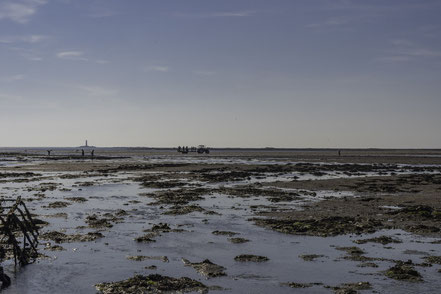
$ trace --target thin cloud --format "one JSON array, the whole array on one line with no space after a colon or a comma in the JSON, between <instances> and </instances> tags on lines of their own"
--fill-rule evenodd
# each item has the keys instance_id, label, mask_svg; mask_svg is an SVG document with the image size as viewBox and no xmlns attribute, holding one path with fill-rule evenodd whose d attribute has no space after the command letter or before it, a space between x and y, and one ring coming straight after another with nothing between
<instances>
[{"instance_id":1,"label":"thin cloud","mask_svg":"<svg viewBox=\"0 0 441 294\"><path fill-rule=\"evenodd\" d=\"M46 4L48 0L10 0L8 1L3 1L0 5L0 20L4 20L4 19L12 21L17 23L24 24L29 22L31 18L37 11L38 7Z\"/></svg>"},{"instance_id":2,"label":"thin cloud","mask_svg":"<svg viewBox=\"0 0 441 294\"><path fill-rule=\"evenodd\" d=\"M29 43L31 44L41 42L49 38L48 36L42 35L29 35L25 36L10 36L0 37L0 43L5 44L24 43Z\"/></svg>"},{"instance_id":3,"label":"thin cloud","mask_svg":"<svg viewBox=\"0 0 441 294\"><path fill-rule=\"evenodd\" d=\"M258 12L257 11L251 10L246 10L242 11L227 11L223 12L203 13L196 14L186 13L176 13L173 15L177 16L182 17L205 18L218 18L227 17L232 18L237 17L235 18L242 17L249 17L254 15Z\"/></svg>"},{"instance_id":4,"label":"thin cloud","mask_svg":"<svg viewBox=\"0 0 441 294\"><path fill-rule=\"evenodd\" d=\"M413 60L419 58L436 58L441 57L441 51L422 47L409 40L403 39L394 39L389 42L394 48L390 51L390 55L378 58L377 60L389 62L401 62Z\"/></svg>"},{"instance_id":5,"label":"thin cloud","mask_svg":"<svg viewBox=\"0 0 441 294\"><path fill-rule=\"evenodd\" d=\"M33 48L25 48L12 46L8 46L8 49L11 50L15 52L22 57L30 61L40 61L44 59L40 56L40 53Z\"/></svg>"},{"instance_id":6,"label":"thin cloud","mask_svg":"<svg viewBox=\"0 0 441 294\"><path fill-rule=\"evenodd\" d=\"M164 72L169 72L170 68L167 66L150 66L145 68L145 71L149 71Z\"/></svg>"},{"instance_id":7,"label":"thin cloud","mask_svg":"<svg viewBox=\"0 0 441 294\"><path fill-rule=\"evenodd\" d=\"M377 61L394 62L405 62L413 60L420 58L436 58L441 57L441 50L436 50L429 48L422 47L409 40L405 39L394 39L389 42L393 47L393 49L389 50L390 54L376 59Z\"/></svg>"},{"instance_id":8,"label":"thin cloud","mask_svg":"<svg viewBox=\"0 0 441 294\"><path fill-rule=\"evenodd\" d=\"M0 93L0 102L6 102L15 101L19 101L23 100L23 98L22 96L14 95L4 94Z\"/></svg>"},{"instance_id":9,"label":"thin cloud","mask_svg":"<svg viewBox=\"0 0 441 294\"><path fill-rule=\"evenodd\" d=\"M87 86L81 85L83 86L78 86L78 88L84 91L85 91L88 96L98 97L109 96L113 96L117 95L118 91L114 90L115 89L106 88L98 86Z\"/></svg>"},{"instance_id":10,"label":"thin cloud","mask_svg":"<svg viewBox=\"0 0 441 294\"><path fill-rule=\"evenodd\" d=\"M57 57L61 59L74 60L78 60L87 61L88 59L82 56L85 54L81 51L64 51L56 54Z\"/></svg>"},{"instance_id":11,"label":"thin cloud","mask_svg":"<svg viewBox=\"0 0 441 294\"><path fill-rule=\"evenodd\" d=\"M194 73L193 74L201 76L212 76L216 74L217 73L213 71L203 70L196 70L192 72Z\"/></svg>"},{"instance_id":12,"label":"thin cloud","mask_svg":"<svg viewBox=\"0 0 441 294\"><path fill-rule=\"evenodd\" d=\"M412 59L408 56L397 55L395 56L388 56L384 57L376 58L376 61L384 62L389 63L403 62L407 62L411 60Z\"/></svg>"},{"instance_id":13,"label":"thin cloud","mask_svg":"<svg viewBox=\"0 0 441 294\"><path fill-rule=\"evenodd\" d=\"M9 83L15 82L16 81L23 80L25 76L22 74L18 74L14 75L5 77L0 77L0 82Z\"/></svg>"},{"instance_id":14,"label":"thin cloud","mask_svg":"<svg viewBox=\"0 0 441 294\"><path fill-rule=\"evenodd\" d=\"M107 60L96 60L94 61L98 64L108 64L111 63Z\"/></svg>"},{"instance_id":15,"label":"thin cloud","mask_svg":"<svg viewBox=\"0 0 441 294\"><path fill-rule=\"evenodd\" d=\"M118 15L118 13L114 11L105 9L97 9L85 15L88 17L93 18L103 18L110 17Z\"/></svg>"},{"instance_id":16,"label":"thin cloud","mask_svg":"<svg viewBox=\"0 0 441 294\"><path fill-rule=\"evenodd\" d=\"M332 27L345 25L349 23L349 20L345 18L331 18L323 22L309 24L305 26L308 28L313 28Z\"/></svg>"},{"instance_id":17,"label":"thin cloud","mask_svg":"<svg viewBox=\"0 0 441 294\"><path fill-rule=\"evenodd\" d=\"M257 12L255 11L232 11L230 12L226 12L214 13L210 15L213 17L247 17L255 14Z\"/></svg>"}]
</instances>

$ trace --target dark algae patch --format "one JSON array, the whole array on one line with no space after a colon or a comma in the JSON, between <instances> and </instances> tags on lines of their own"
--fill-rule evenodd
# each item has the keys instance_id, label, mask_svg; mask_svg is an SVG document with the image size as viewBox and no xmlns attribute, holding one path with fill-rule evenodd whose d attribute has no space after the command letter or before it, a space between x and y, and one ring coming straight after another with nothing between
<instances>
[{"instance_id":1,"label":"dark algae patch","mask_svg":"<svg viewBox=\"0 0 441 294\"><path fill-rule=\"evenodd\" d=\"M300 255L299 257L306 261L314 261L315 259L325 257L325 255L317 254L309 254L307 255Z\"/></svg>"},{"instance_id":2,"label":"dark algae patch","mask_svg":"<svg viewBox=\"0 0 441 294\"><path fill-rule=\"evenodd\" d=\"M365 239L355 240L354 243L361 244L365 244L369 242L379 243L383 245L386 245L392 243L402 243L402 241L391 237L382 235L382 236L377 237L368 239Z\"/></svg>"},{"instance_id":3,"label":"dark algae patch","mask_svg":"<svg viewBox=\"0 0 441 294\"><path fill-rule=\"evenodd\" d=\"M291 234L303 235L320 236L324 237L329 236L333 236L352 233L372 233L376 231L377 227L381 226L381 222L373 219L367 219L335 216L326 218L316 219L297 220L293 219L276 219L272 218L268 219L254 219L256 224L264 227L268 227L274 230L282 233Z\"/></svg>"},{"instance_id":4,"label":"dark algae patch","mask_svg":"<svg viewBox=\"0 0 441 294\"><path fill-rule=\"evenodd\" d=\"M289 282L291 283L287 283L286 285L292 288L309 288L315 285L321 285L318 283L303 283Z\"/></svg>"},{"instance_id":5,"label":"dark algae patch","mask_svg":"<svg viewBox=\"0 0 441 294\"><path fill-rule=\"evenodd\" d=\"M71 203L60 201L57 201L53 202L47 205L47 208L53 208L51 209L60 208L64 208L70 205L71 205Z\"/></svg>"},{"instance_id":6,"label":"dark algae patch","mask_svg":"<svg viewBox=\"0 0 441 294\"><path fill-rule=\"evenodd\" d=\"M164 262L169 262L169 260L167 256L148 256L139 255L135 256L127 256L126 258L129 260L137 261L152 260L158 260Z\"/></svg>"},{"instance_id":7,"label":"dark algae patch","mask_svg":"<svg viewBox=\"0 0 441 294\"><path fill-rule=\"evenodd\" d=\"M100 218L96 215L95 214L87 217L85 221L91 229L92 228L110 228L114 226L109 222L109 220L105 218Z\"/></svg>"},{"instance_id":8,"label":"dark algae patch","mask_svg":"<svg viewBox=\"0 0 441 294\"><path fill-rule=\"evenodd\" d=\"M229 241L234 244L240 244L245 243L250 241L250 240L243 238L238 237L234 238L228 238L228 242Z\"/></svg>"},{"instance_id":9,"label":"dark algae patch","mask_svg":"<svg viewBox=\"0 0 441 294\"><path fill-rule=\"evenodd\" d=\"M158 236L157 235L157 233L149 233L142 236L135 238L136 243L137 242L148 243L156 242L157 241L151 238Z\"/></svg>"},{"instance_id":10,"label":"dark algae patch","mask_svg":"<svg viewBox=\"0 0 441 294\"><path fill-rule=\"evenodd\" d=\"M212 234L217 235L229 236L230 237L237 235L238 233L230 231L221 231L215 230L217 231L213 231Z\"/></svg>"},{"instance_id":11,"label":"dark algae patch","mask_svg":"<svg viewBox=\"0 0 441 294\"><path fill-rule=\"evenodd\" d=\"M423 280L421 274L417 271L413 267L411 262L407 262L405 263L400 261L396 263L396 265L388 269L385 273L386 276L392 279L403 281L418 282L422 281Z\"/></svg>"},{"instance_id":12,"label":"dark algae patch","mask_svg":"<svg viewBox=\"0 0 441 294\"><path fill-rule=\"evenodd\" d=\"M437 264L441 265L441 256L429 256L422 258L428 263L433 264Z\"/></svg>"},{"instance_id":13,"label":"dark algae patch","mask_svg":"<svg viewBox=\"0 0 441 294\"><path fill-rule=\"evenodd\" d=\"M40 239L47 240L52 240L58 243L80 242L88 242L93 241L99 238L102 238L103 236L101 233L97 232L90 232L86 234L76 234L70 235L66 234L56 231L50 231L40 235Z\"/></svg>"},{"instance_id":14,"label":"dark algae patch","mask_svg":"<svg viewBox=\"0 0 441 294\"><path fill-rule=\"evenodd\" d=\"M163 214L168 215L183 215L195 212L203 212L204 210L203 208L198 205L190 205L184 206L176 205L172 207L169 210Z\"/></svg>"},{"instance_id":15,"label":"dark algae patch","mask_svg":"<svg viewBox=\"0 0 441 294\"><path fill-rule=\"evenodd\" d=\"M208 287L200 282L191 279L187 277L175 278L156 274L152 274L147 276L137 275L129 279L117 282L102 283L95 285L96 289L102 294L129 294L140 293L138 294L147 293L182 293L191 292L208 293Z\"/></svg>"},{"instance_id":16,"label":"dark algae patch","mask_svg":"<svg viewBox=\"0 0 441 294\"><path fill-rule=\"evenodd\" d=\"M368 282L359 282L355 283L346 283L333 287L326 286L326 288L332 288L333 292L337 294L354 294L361 293L358 291L363 290L368 290L372 288L371 284Z\"/></svg>"},{"instance_id":17,"label":"dark algae patch","mask_svg":"<svg viewBox=\"0 0 441 294\"><path fill-rule=\"evenodd\" d=\"M241 254L243 255L239 255L234 258L235 261L244 262L264 262L269 260L270 259L264 256L262 256L247 254Z\"/></svg>"}]
</instances>

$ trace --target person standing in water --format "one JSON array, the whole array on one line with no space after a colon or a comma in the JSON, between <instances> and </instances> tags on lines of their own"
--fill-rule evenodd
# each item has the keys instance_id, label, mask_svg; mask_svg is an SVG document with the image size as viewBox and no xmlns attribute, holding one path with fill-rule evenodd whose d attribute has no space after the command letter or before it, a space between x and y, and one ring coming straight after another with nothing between
<instances>
[{"instance_id":1,"label":"person standing in water","mask_svg":"<svg viewBox=\"0 0 441 294\"><path fill-rule=\"evenodd\" d=\"M84 149L81 149L82 154L83 158L85 154Z\"/></svg>"},{"instance_id":2,"label":"person standing in water","mask_svg":"<svg viewBox=\"0 0 441 294\"><path fill-rule=\"evenodd\" d=\"M94 148L91 152L91 156L94 157Z\"/></svg>"}]
</instances>

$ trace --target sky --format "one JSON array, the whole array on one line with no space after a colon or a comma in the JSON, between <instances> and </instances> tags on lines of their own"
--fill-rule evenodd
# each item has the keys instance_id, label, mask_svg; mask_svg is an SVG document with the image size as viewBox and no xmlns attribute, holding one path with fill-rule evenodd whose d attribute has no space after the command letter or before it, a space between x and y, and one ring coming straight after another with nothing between
<instances>
[{"instance_id":1,"label":"sky","mask_svg":"<svg viewBox=\"0 0 441 294\"><path fill-rule=\"evenodd\" d=\"M95 146L138 146L167 147L204 144L213 147L374 148L441 148L441 1L435 0L137 0L0 0L0 146L80 146L87 138Z\"/></svg>"}]
</instances>

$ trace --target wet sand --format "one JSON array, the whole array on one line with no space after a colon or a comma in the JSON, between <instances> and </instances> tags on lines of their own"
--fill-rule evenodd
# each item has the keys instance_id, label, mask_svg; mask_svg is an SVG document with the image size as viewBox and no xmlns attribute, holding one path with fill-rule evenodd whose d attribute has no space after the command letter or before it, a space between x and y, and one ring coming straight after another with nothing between
<instances>
[{"instance_id":1,"label":"wet sand","mask_svg":"<svg viewBox=\"0 0 441 294\"><path fill-rule=\"evenodd\" d=\"M133 293L134 289L147 292L167 291L171 292L280 293L436 293L441 285L440 273L441 207L441 152L437 150L342 150L342 157L333 150L225 150L213 151L208 155L182 155L169 150L98 149L94 158L78 157L74 150L62 150L49 158L40 150L8 150L0 156L0 196L6 197L22 196L36 218L48 223L41 227L39 251L48 256L15 271L11 260L2 261L6 273L12 277L12 284L4 293L98 293Z\"/></svg>"}]
</instances>

